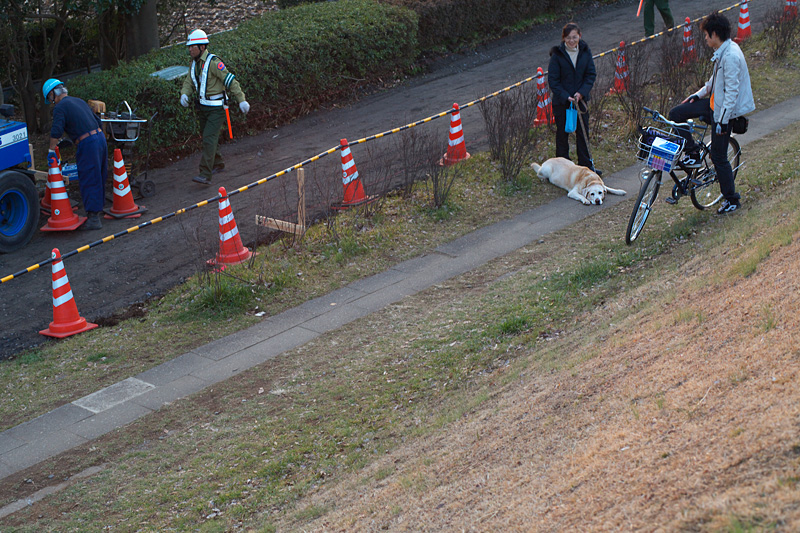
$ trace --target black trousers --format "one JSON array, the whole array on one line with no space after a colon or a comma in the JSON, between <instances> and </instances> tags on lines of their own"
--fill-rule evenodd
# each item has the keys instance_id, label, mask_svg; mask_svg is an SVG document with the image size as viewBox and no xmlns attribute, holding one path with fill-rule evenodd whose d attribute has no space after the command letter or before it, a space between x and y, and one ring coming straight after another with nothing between
<instances>
[{"instance_id":1,"label":"black trousers","mask_svg":"<svg viewBox=\"0 0 800 533\"><path fill-rule=\"evenodd\" d=\"M713 111L710 106L710 99L704 98L678 105L669 111L669 119L676 122L685 122L689 119L699 118L711 125L711 136L710 157L715 168L722 195L731 202L736 203L740 200L740 195L736 192L732 168L727 154L730 136L730 124L727 133L716 135L716 125L713 121ZM687 141L683 152L695 152L699 149L687 128L676 128L676 133L680 134Z\"/></svg>"},{"instance_id":2,"label":"black trousers","mask_svg":"<svg viewBox=\"0 0 800 533\"><path fill-rule=\"evenodd\" d=\"M565 132L566 114L569 104L565 105L552 104L552 108L556 125L556 157L562 157L570 160L569 151L569 134ZM584 128L578 123L575 133L576 137L577 164L594 170L586 137L589 132L589 117L588 112L579 112L578 116L579 120L583 122Z\"/></svg>"}]
</instances>

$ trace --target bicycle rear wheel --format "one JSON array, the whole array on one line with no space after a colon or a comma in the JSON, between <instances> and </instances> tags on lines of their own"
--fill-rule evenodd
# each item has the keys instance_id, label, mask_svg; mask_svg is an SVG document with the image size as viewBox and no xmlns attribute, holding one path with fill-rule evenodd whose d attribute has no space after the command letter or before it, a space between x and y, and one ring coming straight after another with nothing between
<instances>
[{"instance_id":1,"label":"bicycle rear wheel","mask_svg":"<svg viewBox=\"0 0 800 533\"><path fill-rule=\"evenodd\" d=\"M649 175L640 189L636 204L630 217L626 232L625 241L629 246L638 236L643 228L650 213L652 207L657 197L660 186L662 171L650 171Z\"/></svg>"},{"instance_id":2,"label":"bicycle rear wheel","mask_svg":"<svg viewBox=\"0 0 800 533\"><path fill-rule=\"evenodd\" d=\"M708 209L716 204L721 200L722 196L714 167L710 160L710 157L706 151L707 163L703 169L697 170L694 179L700 183L692 187L690 193L691 200L693 204L697 209L702 210ZM738 141L734 138L730 136L727 154L733 173L734 180L736 178L740 164L741 152ZM707 148L710 150L710 143Z\"/></svg>"}]
</instances>

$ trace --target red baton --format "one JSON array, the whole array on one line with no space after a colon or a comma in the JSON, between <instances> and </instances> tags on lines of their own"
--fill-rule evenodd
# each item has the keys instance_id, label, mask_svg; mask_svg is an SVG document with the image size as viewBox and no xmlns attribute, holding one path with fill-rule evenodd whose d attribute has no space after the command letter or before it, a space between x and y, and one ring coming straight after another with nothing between
<instances>
[{"instance_id":1,"label":"red baton","mask_svg":"<svg viewBox=\"0 0 800 533\"><path fill-rule=\"evenodd\" d=\"M640 1L637 13L637 17L641 16L640 15L644 0L640 0Z\"/></svg>"},{"instance_id":2,"label":"red baton","mask_svg":"<svg viewBox=\"0 0 800 533\"><path fill-rule=\"evenodd\" d=\"M224 106L229 134L229 139L233 139L231 124L229 109L229 108L226 103Z\"/></svg>"}]
</instances>

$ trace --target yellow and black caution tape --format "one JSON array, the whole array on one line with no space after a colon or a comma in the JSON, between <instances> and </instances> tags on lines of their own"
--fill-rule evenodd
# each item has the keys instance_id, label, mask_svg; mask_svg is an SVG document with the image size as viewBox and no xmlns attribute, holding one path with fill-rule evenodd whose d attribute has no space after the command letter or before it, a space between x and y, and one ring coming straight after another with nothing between
<instances>
[{"instance_id":1,"label":"yellow and black caution tape","mask_svg":"<svg viewBox=\"0 0 800 533\"><path fill-rule=\"evenodd\" d=\"M453 113L454 109L445 111L411 123L341 145L329 149L286 169L234 190L228 192L228 197L246 191L334 153L344 147L357 145L371 141L418 126ZM197 208L202 207L221 198L219 194L217 196L132 227L66 253L61 256L62 260L138 230L177 216ZM471 107L537 79L534 75L504 88L462 105L460 109ZM0 278L0 284L5 283L47 265L52 262L52 257L13 274ZM626 46L634 46L682 28L683 24L679 24L674 27L630 43ZM619 51L619 47L594 55L594 60ZM740 6L746 2L740 2L718 11L725 12ZM695 23L707 17L703 16L690 21Z\"/></svg>"}]
</instances>

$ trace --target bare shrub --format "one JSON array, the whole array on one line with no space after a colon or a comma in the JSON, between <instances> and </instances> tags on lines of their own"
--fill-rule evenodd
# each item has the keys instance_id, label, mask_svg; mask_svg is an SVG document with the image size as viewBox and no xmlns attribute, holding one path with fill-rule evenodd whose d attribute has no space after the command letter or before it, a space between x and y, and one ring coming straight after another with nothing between
<instances>
[{"instance_id":1,"label":"bare shrub","mask_svg":"<svg viewBox=\"0 0 800 533\"><path fill-rule=\"evenodd\" d=\"M616 93L622 110L628 122L629 131L634 132L643 108L647 104L650 97L648 87L651 77L651 54L653 39L631 47L626 47L626 55L628 70L628 77L627 90Z\"/></svg>"},{"instance_id":2,"label":"bare shrub","mask_svg":"<svg viewBox=\"0 0 800 533\"><path fill-rule=\"evenodd\" d=\"M588 104L591 110L590 115L589 132L590 138L597 138L609 125L603 120L608 114L608 110L615 97L608 91L613 85L615 65L609 61L597 61L596 66L597 78L590 94L590 100Z\"/></svg>"},{"instance_id":3,"label":"bare shrub","mask_svg":"<svg viewBox=\"0 0 800 533\"><path fill-rule=\"evenodd\" d=\"M380 211L390 190L400 181L400 172L398 155L387 149L388 139L381 138L365 144L359 157L359 175L363 177L362 182L366 195L371 198L361 209L363 216L370 218Z\"/></svg>"},{"instance_id":4,"label":"bare shrub","mask_svg":"<svg viewBox=\"0 0 800 533\"><path fill-rule=\"evenodd\" d=\"M490 157L499 163L502 179L507 183L515 184L518 180L522 169L530 158L538 143L539 136L530 131L537 113L537 98L535 87L531 85L525 85L519 88L503 93L494 98L482 101L479 106L485 124L490 150Z\"/></svg>"},{"instance_id":5,"label":"bare shrub","mask_svg":"<svg viewBox=\"0 0 800 533\"><path fill-rule=\"evenodd\" d=\"M308 223L324 222L326 229L334 241L338 241L337 229L335 223L335 211L332 206L341 201L343 193L342 178L342 172L340 152L336 151L328 157L319 160L313 165L307 168L305 183L307 200L311 198L311 202L307 207Z\"/></svg>"},{"instance_id":6,"label":"bare shrub","mask_svg":"<svg viewBox=\"0 0 800 533\"><path fill-rule=\"evenodd\" d=\"M442 154L446 153L447 143L441 140L438 134L429 130L421 130L412 128L406 131L398 141L403 160L401 167L400 180L403 185L405 193L410 194L415 182L424 182L429 197L428 202L433 209L438 209L446 205L452 186L462 173L463 165L459 163L448 166L441 165Z\"/></svg>"},{"instance_id":7,"label":"bare shrub","mask_svg":"<svg viewBox=\"0 0 800 533\"><path fill-rule=\"evenodd\" d=\"M768 49L769 57L773 59L778 59L786 57L787 53L796 43L800 29L800 17L785 17L783 6L773 5L767 12L765 19L767 26L764 32L766 39Z\"/></svg>"},{"instance_id":8,"label":"bare shrub","mask_svg":"<svg viewBox=\"0 0 800 533\"><path fill-rule=\"evenodd\" d=\"M428 179L426 183L429 187L430 193L430 206L434 209L438 209L444 207L447 203L451 189L454 183L463 176L465 168L463 164L459 163L447 166L443 165L439 165L437 161L428 168ZM435 144L432 146L439 146Z\"/></svg>"},{"instance_id":9,"label":"bare shrub","mask_svg":"<svg viewBox=\"0 0 800 533\"><path fill-rule=\"evenodd\" d=\"M427 171L430 164L430 158L426 153L426 146L430 141L421 129L415 127L403 131L397 137L394 144L396 153L400 156L398 188L404 198L410 197L416 182L421 180L427 175Z\"/></svg>"},{"instance_id":10,"label":"bare shrub","mask_svg":"<svg viewBox=\"0 0 800 533\"><path fill-rule=\"evenodd\" d=\"M663 35L654 46L657 54L657 68L654 78L655 105L665 114L677 97L681 101L688 85L688 79L684 73L684 65L682 65L683 47L682 35L673 31Z\"/></svg>"}]
</instances>

